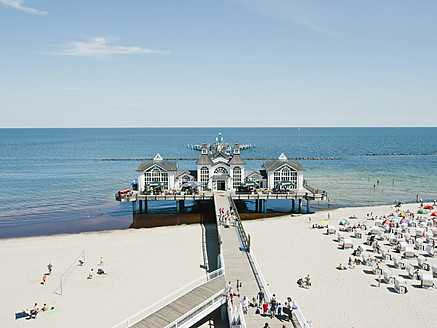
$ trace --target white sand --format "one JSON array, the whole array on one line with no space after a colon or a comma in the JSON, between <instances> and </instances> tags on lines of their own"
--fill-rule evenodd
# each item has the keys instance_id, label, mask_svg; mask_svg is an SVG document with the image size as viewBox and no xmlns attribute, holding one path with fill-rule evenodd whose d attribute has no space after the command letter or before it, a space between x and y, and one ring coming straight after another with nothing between
<instances>
[{"instance_id":1,"label":"white sand","mask_svg":"<svg viewBox=\"0 0 437 328\"><path fill-rule=\"evenodd\" d=\"M201 243L201 227L197 225L183 226L68 235L0 240L0 256L2 263L0 273L1 288L0 299L0 327L110 327L166 296L186 284L205 274L205 270L200 267L203 263ZM46 302L49 306L55 305L56 311L52 313L40 313L36 320L14 319L14 313L27 308L31 308L36 301L40 307ZM85 250L86 260L84 267L76 267L67 278L62 297L53 293L59 283L59 277L82 251ZM91 268L97 271L99 259L102 255L104 262L103 269L107 272L106 276L95 276L91 281L86 279ZM50 261L53 265L54 270L44 286L40 283Z\"/></svg>"},{"instance_id":2,"label":"white sand","mask_svg":"<svg viewBox=\"0 0 437 328\"><path fill-rule=\"evenodd\" d=\"M370 211L375 215L389 214L394 211L390 205L368 208L346 208L295 217L288 216L280 218L244 222L247 232L252 236L252 249L255 255L272 293L276 293L281 302L289 295L298 302L306 318L313 321L313 327L436 327L437 317L435 306L437 299L437 289L430 290L413 287L420 284L418 280L407 279L408 293L400 295L390 290L393 285L382 283L380 288L376 287L378 275L364 273L362 269L370 271L370 267L360 265L353 269L342 271L334 269L341 263L347 266L347 261L352 252L351 250L339 250L335 235L324 235L326 229L309 229L308 215L314 224L327 219L327 214L330 213L330 223L337 228L340 220L355 215L363 220ZM313 286L309 289L299 288L296 283L297 279L310 274ZM401 208L417 211L419 204L409 204ZM367 240L365 235L361 241L353 240L356 246ZM437 262L437 258L428 258L427 261L432 264ZM406 270L393 270L398 274L406 274ZM417 263L415 259L410 263ZM373 257L375 253L369 253Z\"/></svg>"}]
</instances>

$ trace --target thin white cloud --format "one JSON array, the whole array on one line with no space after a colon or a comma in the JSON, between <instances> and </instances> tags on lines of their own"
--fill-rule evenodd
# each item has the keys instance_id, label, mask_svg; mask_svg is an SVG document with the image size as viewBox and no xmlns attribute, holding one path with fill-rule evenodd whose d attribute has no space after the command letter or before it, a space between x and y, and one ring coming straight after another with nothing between
<instances>
[{"instance_id":1,"label":"thin white cloud","mask_svg":"<svg viewBox=\"0 0 437 328\"><path fill-rule=\"evenodd\" d=\"M0 3L7 7L11 7L16 9L22 11L32 14L39 15L47 15L48 13L49 12L43 11L41 11L37 9L29 7L23 5L24 1L25 0L0 0Z\"/></svg>"},{"instance_id":2,"label":"thin white cloud","mask_svg":"<svg viewBox=\"0 0 437 328\"><path fill-rule=\"evenodd\" d=\"M92 57L107 57L115 55L149 54L169 55L170 51L153 50L136 46L121 46L111 45L112 42L119 39L112 37L95 37L86 42L87 41L73 41L67 44L67 46L60 50L51 54L58 55Z\"/></svg>"},{"instance_id":3,"label":"thin white cloud","mask_svg":"<svg viewBox=\"0 0 437 328\"><path fill-rule=\"evenodd\" d=\"M71 91L80 91L85 89L81 87L64 87L61 89Z\"/></svg>"},{"instance_id":4,"label":"thin white cloud","mask_svg":"<svg viewBox=\"0 0 437 328\"><path fill-rule=\"evenodd\" d=\"M292 0L236 0L247 8L272 18L290 23L294 25L328 35L332 37L339 38L339 34L314 22L314 18L309 20L307 16L314 16L316 17L320 15L318 12L317 7L311 7L311 5L304 1Z\"/></svg>"}]
</instances>

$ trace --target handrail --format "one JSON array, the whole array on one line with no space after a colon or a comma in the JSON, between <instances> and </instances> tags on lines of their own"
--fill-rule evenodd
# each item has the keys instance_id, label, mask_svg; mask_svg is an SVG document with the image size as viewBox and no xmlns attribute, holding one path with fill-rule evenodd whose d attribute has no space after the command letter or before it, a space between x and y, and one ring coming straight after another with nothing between
<instances>
[{"instance_id":1,"label":"handrail","mask_svg":"<svg viewBox=\"0 0 437 328\"><path fill-rule=\"evenodd\" d=\"M114 328L129 327L142 320L148 316L169 304L187 293L211 280L218 278L224 274L224 267L221 268L210 273L191 282L165 297L140 311L112 327Z\"/></svg>"},{"instance_id":2,"label":"handrail","mask_svg":"<svg viewBox=\"0 0 437 328\"><path fill-rule=\"evenodd\" d=\"M303 180L303 187L314 194L318 194L327 195L327 192L322 190L316 189L312 187L308 184L307 180Z\"/></svg>"},{"instance_id":3,"label":"handrail","mask_svg":"<svg viewBox=\"0 0 437 328\"><path fill-rule=\"evenodd\" d=\"M239 231L243 244L243 245L247 251L248 252L250 252L250 237L248 237L246 233L242 224L241 219L239 215L236 207L234 201L231 196L228 196L228 200L234 211L234 216L235 214L238 230Z\"/></svg>"},{"instance_id":4,"label":"handrail","mask_svg":"<svg viewBox=\"0 0 437 328\"><path fill-rule=\"evenodd\" d=\"M225 289L223 289L223 290L217 293L206 300L197 306L193 309L184 314L180 317L165 327L166 328L174 327L175 328L179 327L181 324L185 324L197 316L199 316L199 314L204 312L206 308L208 308L217 304L217 300L224 298L226 294L225 293ZM202 314L203 315L199 318L201 319L204 315ZM220 301L220 305L222 304Z\"/></svg>"}]
</instances>

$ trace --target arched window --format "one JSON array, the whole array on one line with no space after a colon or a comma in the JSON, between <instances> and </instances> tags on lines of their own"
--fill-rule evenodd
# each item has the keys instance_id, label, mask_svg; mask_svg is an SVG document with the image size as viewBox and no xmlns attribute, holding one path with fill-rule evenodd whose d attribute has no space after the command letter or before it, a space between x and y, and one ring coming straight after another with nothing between
<instances>
[{"instance_id":1,"label":"arched window","mask_svg":"<svg viewBox=\"0 0 437 328\"><path fill-rule=\"evenodd\" d=\"M145 184L146 186L152 182L162 182L164 189L168 188L168 175L167 171L165 171L156 166L151 169L145 172L144 174L145 180Z\"/></svg>"},{"instance_id":2,"label":"arched window","mask_svg":"<svg viewBox=\"0 0 437 328\"><path fill-rule=\"evenodd\" d=\"M214 174L227 174L228 172L225 168L221 167L219 167L214 170Z\"/></svg>"},{"instance_id":3,"label":"arched window","mask_svg":"<svg viewBox=\"0 0 437 328\"><path fill-rule=\"evenodd\" d=\"M233 170L233 188L236 189L240 186L241 182L241 168L239 167L235 167Z\"/></svg>"},{"instance_id":4,"label":"arched window","mask_svg":"<svg viewBox=\"0 0 437 328\"><path fill-rule=\"evenodd\" d=\"M202 187L206 188L208 184L209 176L209 169L206 167L202 167L200 171L200 175L201 181L200 180Z\"/></svg>"},{"instance_id":5,"label":"arched window","mask_svg":"<svg viewBox=\"0 0 437 328\"><path fill-rule=\"evenodd\" d=\"M289 187L288 189L296 189L297 187L297 173L296 171L291 169L287 166L282 167L284 168L275 171L274 174L274 185L276 186L279 182L284 181L289 181L293 183L294 185Z\"/></svg>"}]
</instances>

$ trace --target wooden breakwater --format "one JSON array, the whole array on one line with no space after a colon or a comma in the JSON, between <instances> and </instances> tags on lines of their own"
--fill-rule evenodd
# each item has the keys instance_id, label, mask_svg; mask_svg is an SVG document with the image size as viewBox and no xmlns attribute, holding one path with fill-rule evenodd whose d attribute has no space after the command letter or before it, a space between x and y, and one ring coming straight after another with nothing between
<instances>
[{"instance_id":1,"label":"wooden breakwater","mask_svg":"<svg viewBox=\"0 0 437 328\"><path fill-rule=\"evenodd\" d=\"M379 154L367 153L366 156L414 156L424 156L433 155L437 155L437 152L433 152L435 153L383 153Z\"/></svg>"},{"instance_id":2,"label":"wooden breakwater","mask_svg":"<svg viewBox=\"0 0 437 328\"><path fill-rule=\"evenodd\" d=\"M102 161L151 161L154 159L152 158L103 158ZM342 158L338 157L296 157L292 158L287 158L290 160L339 160ZM175 160L173 161L182 160L189 160L191 161L198 160L198 158L166 158L166 160ZM276 158L245 158L242 160L276 160Z\"/></svg>"}]
</instances>

